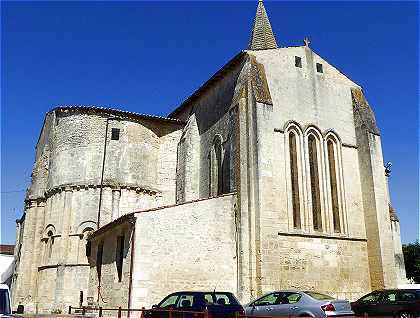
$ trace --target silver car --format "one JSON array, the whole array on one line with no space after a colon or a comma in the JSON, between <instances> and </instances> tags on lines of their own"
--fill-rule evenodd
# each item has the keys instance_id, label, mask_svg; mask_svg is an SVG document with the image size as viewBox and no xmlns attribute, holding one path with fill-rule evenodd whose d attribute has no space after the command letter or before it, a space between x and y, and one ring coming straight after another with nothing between
<instances>
[{"instance_id":1,"label":"silver car","mask_svg":"<svg viewBox=\"0 0 420 318\"><path fill-rule=\"evenodd\" d=\"M276 291L267 294L251 302L245 307L246 315L249 316L269 316L286 317L290 316L299 317L354 317L354 313L348 300L339 300L329 296L315 292L309 291Z\"/></svg>"}]
</instances>

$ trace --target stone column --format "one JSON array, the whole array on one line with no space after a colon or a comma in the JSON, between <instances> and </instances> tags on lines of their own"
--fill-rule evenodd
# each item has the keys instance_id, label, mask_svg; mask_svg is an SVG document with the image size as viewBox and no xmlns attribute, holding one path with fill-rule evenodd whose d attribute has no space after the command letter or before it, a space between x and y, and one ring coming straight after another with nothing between
<instances>
[{"instance_id":1,"label":"stone column","mask_svg":"<svg viewBox=\"0 0 420 318\"><path fill-rule=\"evenodd\" d=\"M32 254L32 271L31 275L32 291L34 296L34 300L37 304L38 279L38 266L40 266L40 262L42 254L42 249L41 240L43 232L45 225L45 200L37 201L36 218L35 230L34 241L34 246Z\"/></svg>"},{"instance_id":2,"label":"stone column","mask_svg":"<svg viewBox=\"0 0 420 318\"><path fill-rule=\"evenodd\" d=\"M112 190L112 220L113 220L117 219L120 215L119 210L119 206L121 194L121 190L119 189L115 190Z\"/></svg>"}]
</instances>

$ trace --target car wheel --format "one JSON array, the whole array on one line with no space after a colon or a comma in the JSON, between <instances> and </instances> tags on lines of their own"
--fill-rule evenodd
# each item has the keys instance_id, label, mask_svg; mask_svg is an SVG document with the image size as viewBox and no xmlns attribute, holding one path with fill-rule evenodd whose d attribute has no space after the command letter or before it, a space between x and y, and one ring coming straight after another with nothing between
<instances>
[{"instance_id":1,"label":"car wheel","mask_svg":"<svg viewBox=\"0 0 420 318\"><path fill-rule=\"evenodd\" d=\"M413 315L407 312L400 312L397 317L400 318L414 318Z\"/></svg>"}]
</instances>

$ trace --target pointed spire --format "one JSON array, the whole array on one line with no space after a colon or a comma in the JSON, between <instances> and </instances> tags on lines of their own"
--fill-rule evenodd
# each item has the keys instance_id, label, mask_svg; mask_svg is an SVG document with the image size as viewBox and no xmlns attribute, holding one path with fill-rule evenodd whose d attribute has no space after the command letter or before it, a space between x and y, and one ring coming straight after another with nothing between
<instances>
[{"instance_id":1,"label":"pointed spire","mask_svg":"<svg viewBox=\"0 0 420 318\"><path fill-rule=\"evenodd\" d=\"M253 50L273 49L278 47L276 41L275 36L273 32L262 0L259 0L258 4L251 37L248 49Z\"/></svg>"}]
</instances>

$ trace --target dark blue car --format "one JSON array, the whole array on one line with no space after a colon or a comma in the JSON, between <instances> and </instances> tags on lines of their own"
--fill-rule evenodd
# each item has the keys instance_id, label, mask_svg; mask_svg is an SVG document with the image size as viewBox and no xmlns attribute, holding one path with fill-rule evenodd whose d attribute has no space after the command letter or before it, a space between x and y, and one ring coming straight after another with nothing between
<instances>
[{"instance_id":1,"label":"dark blue car","mask_svg":"<svg viewBox=\"0 0 420 318\"><path fill-rule=\"evenodd\" d=\"M146 312L146 318L165 318L169 317L169 310L174 311L170 313L172 318L204 318L205 316L204 312L207 312L207 318L230 318L235 317L235 313L244 314L244 310L242 306L233 294L229 292L220 292L214 291L212 292L186 291L173 293L164 298L159 304L152 306L152 309Z\"/></svg>"}]
</instances>

